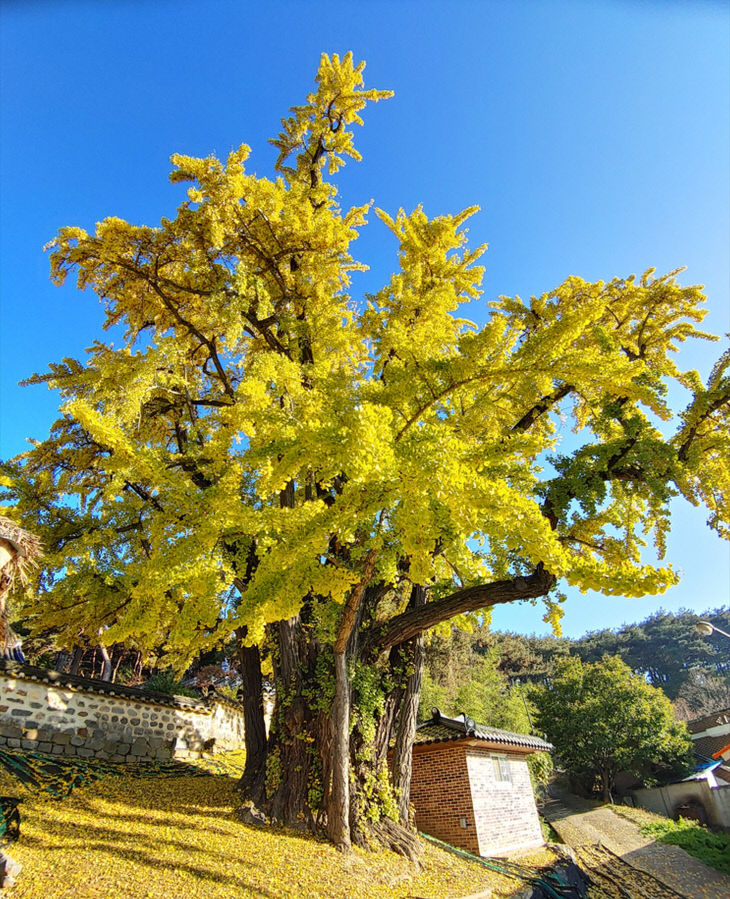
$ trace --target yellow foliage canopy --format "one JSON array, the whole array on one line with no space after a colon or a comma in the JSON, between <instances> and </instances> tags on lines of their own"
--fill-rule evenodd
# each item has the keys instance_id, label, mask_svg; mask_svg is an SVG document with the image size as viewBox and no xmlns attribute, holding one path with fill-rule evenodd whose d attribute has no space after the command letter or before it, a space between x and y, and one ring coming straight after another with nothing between
<instances>
[{"instance_id":1,"label":"yellow foliage canopy","mask_svg":"<svg viewBox=\"0 0 730 899\"><path fill-rule=\"evenodd\" d=\"M50 245L52 277L59 284L72 271L80 288L95 291L106 307L106 326L124 326L124 346L96 342L85 361L68 359L35 378L60 391L63 413L48 439L3 468L4 495L48 547L40 599L28 599L26 609L72 644L82 633L164 650L178 666L245 626L248 641L260 641L265 624L292 616L308 601L322 639L333 641L342 606L362 579L364 561L373 552L381 603L368 614L384 646L395 636L387 624L402 612L408 583L429 586L431 616L408 626L427 626L501 602L549 594L558 578L582 589L628 596L660 592L677 580L672 568L646 565L640 551L650 536L663 553L670 499L678 493L709 508L711 524L727 537L730 447L728 355L722 356L708 383L678 368L673 355L683 340L699 337L705 299L699 287L682 287L673 274L588 283L574 276L541 297L499 299L480 328L461 315L462 306L481 297L481 247L469 249L464 224L475 209L429 219L422 209L377 214L399 243L399 269L382 289L364 302L351 297L352 243L367 222L368 206L342 211L329 178L349 158L358 159L352 130L366 104L390 95L363 88L363 70L350 56L322 58L315 91L283 121L274 180L246 172L246 145L220 160L173 156L172 181L191 185L175 216L151 228L107 218L92 233L64 227ZM577 449L547 465L559 416L573 419ZM690 389L693 399L676 426L665 400L670 380ZM557 627L559 607L551 593L547 614Z\"/></svg>"}]
</instances>

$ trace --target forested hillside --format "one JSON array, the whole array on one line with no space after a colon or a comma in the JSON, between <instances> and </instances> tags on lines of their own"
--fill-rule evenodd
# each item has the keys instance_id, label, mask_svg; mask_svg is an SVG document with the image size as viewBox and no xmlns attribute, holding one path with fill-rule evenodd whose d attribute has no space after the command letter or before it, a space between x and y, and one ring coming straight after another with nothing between
<instances>
[{"instance_id":1,"label":"forested hillside","mask_svg":"<svg viewBox=\"0 0 730 899\"><path fill-rule=\"evenodd\" d=\"M661 688L674 705L676 715L684 720L730 706L730 640L718 633L706 638L696 631L699 618L708 620L721 629L730 632L730 607L725 606L698 614L685 610L675 613L659 612L636 624L590 632L578 639L530 636L490 631L486 626L475 628L471 634L452 628L449 636L433 636L427 650L427 665L421 699L421 716L426 717L434 704L448 712L467 711L472 717L495 726L518 728L529 724L522 686L548 683L560 658L574 656L587 663L599 662L604 655L617 656L635 673L641 675L653 686Z\"/></svg>"}]
</instances>

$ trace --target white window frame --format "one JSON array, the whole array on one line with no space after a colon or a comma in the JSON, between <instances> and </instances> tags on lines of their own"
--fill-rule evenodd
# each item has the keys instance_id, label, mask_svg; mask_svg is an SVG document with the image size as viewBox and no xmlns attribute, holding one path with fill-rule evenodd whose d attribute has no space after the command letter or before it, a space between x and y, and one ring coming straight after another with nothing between
<instances>
[{"instance_id":1,"label":"white window frame","mask_svg":"<svg viewBox=\"0 0 730 899\"><path fill-rule=\"evenodd\" d=\"M513 782L510 760L505 754L500 754L492 753L490 755L492 762L493 773L496 784L506 787L511 787Z\"/></svg>"}]
</instances>

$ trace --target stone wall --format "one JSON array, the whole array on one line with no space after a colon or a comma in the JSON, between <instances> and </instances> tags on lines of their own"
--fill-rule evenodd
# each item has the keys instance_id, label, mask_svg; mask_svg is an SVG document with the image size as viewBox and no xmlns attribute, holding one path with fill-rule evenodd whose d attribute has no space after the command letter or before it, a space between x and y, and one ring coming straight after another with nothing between
<instances>
[{"instance_id":1,"label":"stone wall","mask_svg":"<svg viewBox=\"0 0 730 899\"><path fill-rule=\"evenodd\" d=\"M638 789L633 791L634 800L639 807L667 817L675 818L680 807L697 801L704 808L708 823L715 826L730 828L730 784L711 787L706 780L691 780L659 787Z\"/></svg>"},{"instance_id":2,"label":"stone wall","mask_svg":"<svg viewBox=\"0 0 730 899\"><path fill-rule=\"evenodd\" d=\"M60 674L55 671L0 661L0 747L19 748L66 756L93 757L119 762L140 760L199 757L203 750L217 752L240 747L244 740L243 709L237 704L218 698L207 700L150 693L101 681Z\"/></svg>"}]
</instances>

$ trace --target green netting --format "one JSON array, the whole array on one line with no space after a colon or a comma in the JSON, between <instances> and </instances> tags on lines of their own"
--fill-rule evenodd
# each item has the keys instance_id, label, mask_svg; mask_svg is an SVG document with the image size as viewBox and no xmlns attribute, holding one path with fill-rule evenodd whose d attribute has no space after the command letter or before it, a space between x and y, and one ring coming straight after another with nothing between
<instances>
[{"instance_id":1,"label":"green netting","mask_svg":"<svg viewBox=\"0 0 730 899\"><path fill-rule=\"evenodd\" d=\"M565 881L554 872L536 869L529 866L498 858L486 858L474 855L444 842L423 832L419 832L420 836L448 851L476 862L487 868L503 875L524 881L531 884L536 891L549 899L578 899L582 894L578 887Z\"/></svg>"},{"instance_id":2,"label":"green netting","mask_svg":"<svg viewBox=\"0 0 730 899\"><path fill-rule=\"evenodd\" d=\"M69 795L74 788L109 776L128 776L149 778L191 776L206 776L217 773L230 773L223 762L217 765L214 760L206 760L206 764L198 766L175 760L157 761L143 761L121 764L100 759L66 758L30 751L20 751L0 749L0 764L32 793L44 793L55 799L62 799Z\"/></svg>"},{"instance_id":3,"label":"green netting","mask_svg":"<svg viewBox=\"0 0 730 899\"><path fill-rule=\"evenodd\" d=\"M17 797L0 796L0 845L18 840L20 829L20 815L17 807L20 801Z\"/></svg>"}]
</instances>

